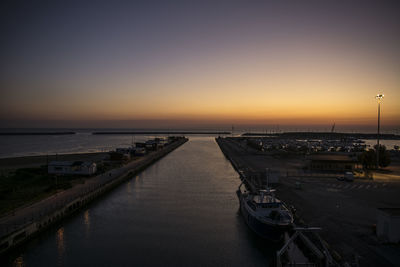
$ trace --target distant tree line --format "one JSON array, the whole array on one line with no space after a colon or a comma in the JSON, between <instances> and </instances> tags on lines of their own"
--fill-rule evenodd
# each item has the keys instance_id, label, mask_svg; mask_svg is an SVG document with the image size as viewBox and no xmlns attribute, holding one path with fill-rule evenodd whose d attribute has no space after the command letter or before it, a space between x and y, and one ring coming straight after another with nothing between
<instances>
[{"instance_id":1,"label":"distant tree line","mask_svg":"<svg viewBox=\"0 0 400 267\"><path fill-rule=\"evenodd\" d=\"M375 144L374 149L370 149L366 151L359 155L358 160L363 166L366 169L372 169L376 168L376 161L377 153L376 153L378 146L376 145ZM383 168L389 166L391 162L390 155L389 151L388 151L384 145L380 145L379 148L379 167Z\"/></svg>"}]
</instances>

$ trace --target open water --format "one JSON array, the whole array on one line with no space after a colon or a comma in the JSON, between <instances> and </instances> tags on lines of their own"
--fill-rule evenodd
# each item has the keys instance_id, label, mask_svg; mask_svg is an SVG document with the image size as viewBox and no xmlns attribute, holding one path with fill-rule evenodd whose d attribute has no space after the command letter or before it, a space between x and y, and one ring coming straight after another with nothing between
<instances>
[{"instance_id":1,"label":"open water","mask_svg":"<svg viewBox=\"0 0 400 267\"><path fill-rule=\"evenodd\" d=\"M81 131L71 135L10 135L0 136L0 158L41 155L80 153L99 152L107 152L118 147L127 147L132 145L132 143L144 141L155 137L156 135L147 136L143 135L93 135L88 131Z\"/></svg>"},{"instance_id":2,"label":"open water","mask_svg":"<svg viewBox=\"0 0 400 267\"><path fill-rule=\"evenodd\" d=\"M188 142L148 168L139 175L134 177L88 207L24 245L6 259L8 265L19 266L268 266L273 258L274 248L267 242L258 238L247 228L238 210L239 206L235 192L240 182L238 175L221 152L213 137L192 137Z\"/></svg>"}]
</instances>

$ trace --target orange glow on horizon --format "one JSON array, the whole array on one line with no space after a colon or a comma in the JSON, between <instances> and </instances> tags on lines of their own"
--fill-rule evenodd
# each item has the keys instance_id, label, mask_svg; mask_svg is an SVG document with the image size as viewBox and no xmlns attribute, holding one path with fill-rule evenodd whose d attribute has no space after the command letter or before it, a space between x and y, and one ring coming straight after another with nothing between
<instances>
[{"instance_id":1,"label":"orange glow on horizon","mask_svg":"<svg viewBox=\"0 0 400 267\"><path fill-rule=\"evenodd\" d=\"M62 121L169 120L198 123L250 123L330 124L334 121L344 124L375 124L377 115L376 94L385 94L381 107L382 124L400 127L400 112L399 17L393 3L371 3L367 5L331 3L298 5L262 2L266 3L230 5L204 4L203 8L171 4L167 13L163 5L142 6L144 12L139 12L141 5L116 5L117 12L108 12L102 4L92 8L110 16L107 20L99 19L92 10L65 7L65 17L54 16L52 9L31 9L35 16L18 19L12 14L5 17L6 38L2 47L4 57L1 80L0 120L16 127L24 127L27 121L54 121L60 125ZM138 12L138 16L132 16L132 12Z\"/></svg>"},{"instance_id":2,"label":"orange glow on horizon","mask_svg":"<svg viewBox=\"0 0 400 267\"><path fill-rule=\"evenodd\" d=\"M175 60L166 65L138 74L129 72L102 76L95 79L83 78L66 82L61 85L50 81L35 83L44 93L39 94L34 90L26 92L23 98L17 89L27 85L23 84L10 84L11 89L3 100L3 114L15 119L64 120L181 120L229 122L234 121L244 122L249 121L297 124L325 124L330 121L341 121L345 124L375 124L376 116L376 93L385 93L385 98L382 102L382 124L400 125L400 91L398 87L400 79L396 72L397 66L390 64L380 64L381 60L374 57L366 58L367 52L357 51L354 47L347 50L336 50L327 44L319 46L315 44L302 47L288 47L277 50L275 54L260 47L257 55L242 53L237 55L235 51L217 51L219 55L195 58ZM386 68L376 67L382 65Z\"/></svg>"}]
</instances>

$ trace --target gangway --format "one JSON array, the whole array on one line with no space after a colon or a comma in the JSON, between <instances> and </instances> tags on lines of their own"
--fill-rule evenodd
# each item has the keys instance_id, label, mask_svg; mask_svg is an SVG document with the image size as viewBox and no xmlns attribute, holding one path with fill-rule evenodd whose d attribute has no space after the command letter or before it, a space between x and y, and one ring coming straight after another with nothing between
<instances>
[{"instance_id":1,"label":"gangway","mask_svg":"<svg viewBox=\"0 0 400 267\"><path fill-rule=\"evenodd\" d=\"M326 246L321 238L317 232L322 229L318 227L295 227L292 229L296 232L289 238L283 246L276 254L276 267L293 266L322 266L326 267L337 266L339 265L335 262ZM311 252L315 259L314 261L310 261L301 251L295 242L298 238L301 240L307 250ZM282 256L286 253L287 255L286 261L282 261ZM314 236L313 241L309 238L310 234Z\"/></svg>"}]
</instances>

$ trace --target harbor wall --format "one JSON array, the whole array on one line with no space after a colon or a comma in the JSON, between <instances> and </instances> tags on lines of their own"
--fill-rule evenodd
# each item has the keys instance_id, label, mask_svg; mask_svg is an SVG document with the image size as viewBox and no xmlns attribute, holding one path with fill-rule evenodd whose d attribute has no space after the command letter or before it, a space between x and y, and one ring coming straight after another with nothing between
<instances>
[{"instance_id":1,"label":"harbor wall","mask_svg":"<svg viewBox=\"0 0 400 267\"><path fill-rule=\"evenodd\" d=\"M235 170L239 175L241 180L246 186L250 191L257 191L257 186L255 182L249 176L245 174L243 166L237 161L232 157L231 157L229 152L228 154L228 148L226 143L224 142L228 142L226 138L215 138L216 141L225 157L231 162L231 164Z\"/></svg>"},{"instance_id":2,"label":"harbor wall","mask_svg":"<svg viewBox=\"0 0 400 267\"><path fill-rule=\"evenodd\" d=\"M53 205L51 209L44 210L38 214L38 216L25 218L21 223L12 225L3 230L0 239L0 255L28 240L40 232L46 229L50 226L77 211L92 201L98 198L146 168L183 144L189 140L187 138L183 138L166 146L162 149L149 154L136 164L132 163L134 165L129 168L124 167L120 168L121 174L105 183L99 183L92 186L80 194L63 202ZM52 202L51 198L44 201Z\"/></svg>"},{"instance_id":3,"label":"harbor wall","mask_svg":"<svg viewBox=\"0 0 400 267\"><path fill-rule=\"evenodd\" d=\"M216 138L216 141L225 157L229 160L234 168L238 173L242 181L250 191L255 191L263 184L249 175L249 162L244 160L242 157L247 153L257 154L253 152L247 152L246 148L241 148L243 151L234 150L233 147L237 147L238 145L234 143L228 138ZM310 247L317 247L322 251L324 250L327 256L332 261L341 262L341 257L325 240L318 236L318 238L309 244L302 243L298 244L290 243L296 249L308 251ZM297 227L307 229L308 227L300 216L295 211L294 206L289 206L292 210L295 221L294 228L296 229ZM288 254L286 259L292 262L302 262L302 258L296 253L292 254ZM293 230L288 232L288 241L297 232ZM306 230L307 234L318 234L310 231ZM258 158L253 156L252 160L261 160ZM306 266L317 266L310 263L311 264ZM325 266L337 266L333 264ZM281 189L284 185L280 185ZM275 259L279 262L280 259ZM285 199L279 198L283 201Z\"/></svg>"}]
</instances>

